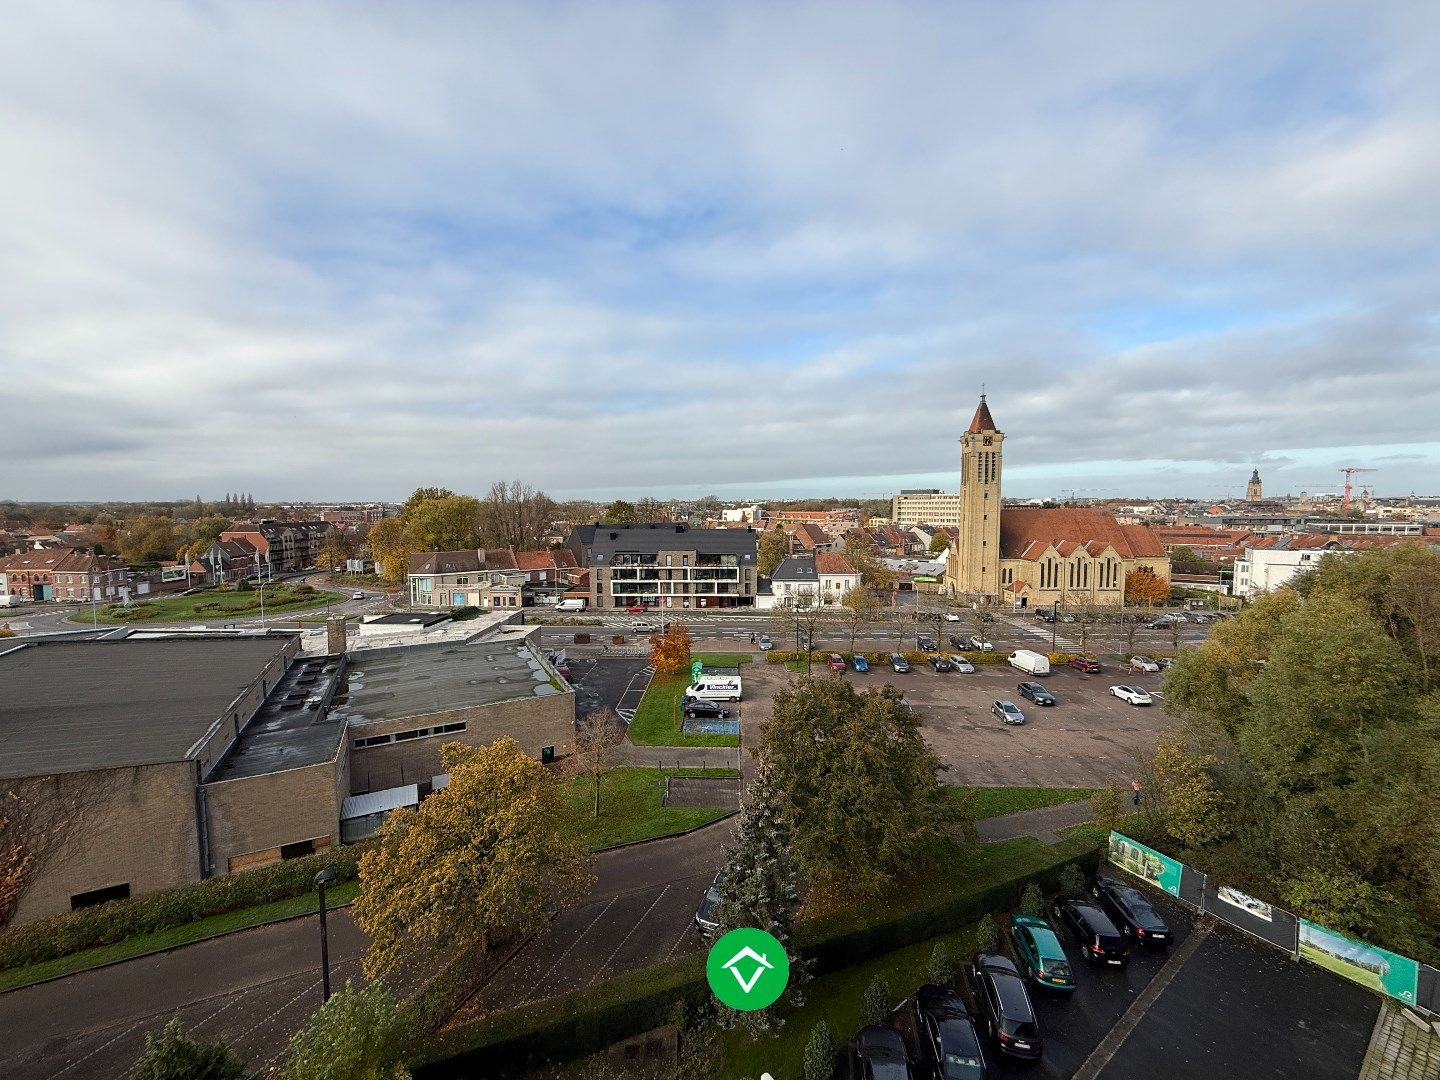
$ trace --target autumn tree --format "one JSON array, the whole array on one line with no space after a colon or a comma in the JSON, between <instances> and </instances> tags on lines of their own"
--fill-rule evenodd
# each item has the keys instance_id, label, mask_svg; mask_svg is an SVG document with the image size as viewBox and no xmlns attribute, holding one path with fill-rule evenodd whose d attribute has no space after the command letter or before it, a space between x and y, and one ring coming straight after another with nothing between
<instances>
[{"instance_id":1,"label":"autumn tree","mask_svg":"<svg viewBox=\"0 0 1440 1080\"><path fill-rule=\"evenodd\" d=\"M177 549L176 535L172 522L167 518L154 515L145 515L134 518L119 532L117 540L121 558L129 565L151 564L171 558Z\"/></svg>"},{"instance_id":2,"label":"autumn tree","mask_svg":"<svg viewBox=\"0 0 1440 1080\"><path fill-rule=\"evenodd\" d=\"M841 599L841 605L845 609L850 632L850 652L854 652L859 626L876 617L882 608L881 603L872 591L862 585L846 590Z\"/></svg>"},{"instance_id":3,"label":"autumn tree","mask_svg":"<svg viewBox=\"0 0 1440 1080\"><path fill-rule=\"evenodd\" d=\"M442 500L456 497L457 493L447 488L431 486L415 488L402 507L401 518L405 516L419 504L426 501Z\"/></svg>"},{"instance_id":4,"label":"autumn tree","mask_svg":"<svg viewBox=\"0 0 1440 1080\"><path fill-rule=\"evenodd\" d=\"M391 991L381 982L372 982L359 988L350 980L315 1012L303 1027L291 1036L285 1062L280 1071L281 1080L406 1080L410 1075L400 1062L408 1030Z\"/></svg>"},{"instance_id":5,"label":"autumn tree","mask_svg":"<svg viewBox=\"0 0 1440 1080\"><path fill-rule=\"evenodd\" d=\"M688 629L684 624L676 622L671 624L667 630L650 638L650 662L658 675L667 675L671 676L689 672L691 665L691 651L693 643Z\"/></svg>"},{"instance_id":6,"label":"autumn tree","mask_svg":"<svg viewBox=\"0 0 1440 1080\"><path fill-rule=\"evenodd\" d=\"M481 503L471 496L452 496L447 498L422 500L402 514L405 529L415 549L422 551L439 551L474 550L480 546Z\"/></svg>"},{"instance_id":7,"label":"autumn tree","mask_svg":"<svg viewBox=\"0 0 1440 1080\"><path fill-rule=\"evenodd\" d=\"M1141 605L1154 606L1165 601L1169 595L1169 582L1147 568L1142 567L1126 575L1124 593L1125 603L1137 606Z\"/></svg>"},{"instance_id":8,"label":"autumn tree","mask_svg":"<svg viewBox=\"0 0 1440 1080\"><path fill-rule=\"evenodd\" d=\"M128 1074L128 1080L243 1080L247 1073L244 1061L222 1041L207 1042L196 1039L184 1032L178 1018L173 1018L160 1033L148 1032L145 1037L145 1049Z\"/></svg>"},{"instance_id":9,"label":"autumn tree","mask_svg":"<svg viewBox=\"0 0 1440 1080\"><path fill-rule=\"evenodd\" d=\"M397 517L387 517L373 524L366 536L366 542L379 574L384 580L392 582L403 581L407 573L411 556L417 550L402 520Z\"/></svg>"},{"instance_id":10,"label":"autumn tree","mask_svg":"<svg viewBox=\"0 0 1440 1080\"><path fill-rule=\"evenodd\" d=\"M450 777L447 787L426 799L417 810L395 810L359 864L360 891L352 909L357 923L371 939L363 970L372 978L393 970L410 958L426 962L450 947L486 954L497 945L547 926L551 911L579 902L593 879L590 853L574 828L560 783L511 739L506 736L485 747L450 742L441 748L441 767Z\"/></svg>"},{"instance_id":11,"label":"autumn tree","mask_svg":"<svg viewBox=\"0 0 1440 1080\"><path fill-rule=\"evenodd\" d=\"M1126 812L1126 796L1124 791L1116 780L1110 778L1099 788L1093 794L1090 801L1095 822L1108 832L1119 829Z\"/></svg>"},{"instance_id":12,"label":"autumn tree","mask_svg":"<svg viewBox=\"0 0 1440 1080\"><path fill-rule=\"evenodd\" d=\"M924 741L916 714L901 703L900 692L890 685L858 692L848 680L804 678L777 692L771 718L763 728L760 752L771 765L773 782L782 807L795 831L795 854L808 882L822 894L874 896L899 872L914 869L928 846L948 833L948 803L937 776L946 767Z\"/></svg>"},{"instance_id":13,"label":"autumn tree","mask_svg":"<svg viewBox=\"0 0 1440 1080\"><path fill-rule=\"evenodd\" d=\"M634 505L624 500L616 500L606 507L601 519L601 523L609 525L638 523L638 519Z\"/></svg>"},{"instance_id":14,"label":"autumn tree","mask_svg":"<svg viewBox=\"0 0 1440 1080\"><path fill-rule=\"evenodd\" d=\"M508 548L519 550L537 550L556 517L556 503L548 496L517 479L507 483L495 481L481 504L480 517L480 541L482 546Z\"/></svg>"},{"instance_id":15,"label":"autumn tree","mask_svg":"<svg viewBox=\"0 0 1440 1080\"><path fill-rule=\"evenodd\" d=\"M950 542L948 535L942 532L937 532L932 538L928 546L928 553L932 555L938 555L948 550Z\"/></svg>"},{"instance_id":16,"label":"autumn tree","mask_svg":"<svg viewBox=\"0 0 1440 1080\"><path fill-rule=\"evenodd\" d=\"M790 538L781 528L762 533L758 543L757 569L760 575L770 577L790 552Z\"/></svg>"},{"instance_id":17,"label":"autumn tree","mask_svg":"<svg viewBox=\"0 0 1440 1080\"><path fill-rule=\"evenodd\" d=\"M338 530L331 530L323 539L317 555L317 564L324 572L331 572L337 567L343 569L345 564L352 556L354 544L350 535Z\"/></svg>"},{"instance_id":18,"label":"autumn tree","mask_svg":"<svg viewBox=\"0 0 1440 1080\"><path fill-rule=\"evenodd\" d=\"M1188 846L1204 845L1222 837L1227 832L1222 800L1210 772L1217 763L1212 755L1185 745L1173 736L1161 736L1147 766L1145 787L1147 811L1158 816L1166 832Z\"/></svg>"},{"instance_id":19,"label":"autumn tree","mask_svg":"<svg viewBox=\"0 0 1440 1080\"><path fill-rule=\"evenodd\" d=\"M576 749L570 760L567 772L571 775L584 777L593 784L593 816L598 818L601 810L601 784L604 774L615 765L619 748L626 742L626 727L611 708L606 707L576 723Z\"/></svg>"}]
</instances>

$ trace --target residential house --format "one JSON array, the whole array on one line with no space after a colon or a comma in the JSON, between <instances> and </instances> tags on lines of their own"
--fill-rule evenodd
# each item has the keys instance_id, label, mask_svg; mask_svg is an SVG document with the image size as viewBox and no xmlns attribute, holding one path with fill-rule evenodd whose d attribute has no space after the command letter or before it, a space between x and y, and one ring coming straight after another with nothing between
<instances>
[{"instance_id":1,"label":"residential house","mask_svg":"<svg viewBox=\"0 0 1440 1080\"><path fill-rule=\"evenodd\" d=\"M811 607L837 605L848 591L861 586L861 574L843 554L823 551L813 555L794 555L782 561L770 578L770 596L756 605L764 607L785 606Z\"/></svg>"},{"instance_id":2,"label":"residential house","mask_svg":"<svg viewBox=\"0 0 1440 1080\"><path fill-rule=\"evenodd\" d=\"M334 527L325 521L314 520L300 521L281 521L273 519L263 519L257 522L237 522L218 536L221 541L239 539L247 540L259 554L259 570L267 577L277 574L298 572L316 565L321 545Z\"/></svg>"},{"instance_id":3,"label":"residential house","mask_svg":"<svg viewBox=\"0 0 1440 1080\"><path fill-rule=\"evenodd\" d=\"M0 559L0 594L14 595L27 601L108 602L121 600L132 593L132 574L117 556L96 555L87 550L64 547L39 547L21 551Z\"/></svg>"},{"instance_id":4,"label":"residential house","mask_svg":"<svg viewBox=\"0 0 1440 1080\"><path fill-rule=\"evenodd\" d=\"M411 557L407 580L411 607L474 607L484 609L520 609L524 603L524 589L528 572L520 570L515 553L508 549L477 549L471 550L414 553Z\"/></svg>"}]
</instances>

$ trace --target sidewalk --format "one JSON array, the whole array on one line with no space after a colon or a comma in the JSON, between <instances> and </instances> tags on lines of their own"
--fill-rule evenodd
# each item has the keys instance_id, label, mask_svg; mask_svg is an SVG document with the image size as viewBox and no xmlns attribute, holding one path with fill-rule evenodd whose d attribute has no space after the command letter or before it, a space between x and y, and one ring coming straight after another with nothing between
<instances>
[{"instance_id":1,"label":"sidewalk","mask_svg":"<svg viewBox=\"0 0 1440 1080\"><path fill-rule=\"evenodd\" d=\"M1360 1080L1436 1080L1440 1075L1440 1032L1418 1020L1416 1014L1388 1000L1382 1007L1360 1073Z\"/></svg>"},{"instance_id":2,"label":"sidewalk","mask_svg":"<svg viewBox=\"0 0 1440 1080\"><path fill-rule=\"evenodd\" d=\"M736 747L694 747L638 746L627 743L615 749L615 762L620 765L662 768L739 768L740 752Z\"/></svg>"},{"instance_id":3,"label":"sidewalk","mask_svg":"<svg viewBox=\"0 0 1440 1080\"><path fill-rule=\"evenodd\" d=\"M992 842L1030 836L1049 844L1057 843L1062 839L1061 830L1093 820L1093 812L1088 799L1058 805L1023 811L982 820L975 824L981 842Z\"/></svg>"}]
</instances>

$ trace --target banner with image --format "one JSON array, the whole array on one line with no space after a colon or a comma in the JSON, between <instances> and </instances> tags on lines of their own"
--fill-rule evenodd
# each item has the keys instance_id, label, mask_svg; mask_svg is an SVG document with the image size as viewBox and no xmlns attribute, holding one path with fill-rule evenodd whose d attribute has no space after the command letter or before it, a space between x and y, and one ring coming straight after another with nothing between
<instances>
[{"instance_id":1,"label":"banner with image","mask_svg":"<svg viewBox=\"0 0 1440 1080\"><path fill-rule=\"evenodd\" d=\"M1148 881L1174 896L1180 896L1183 864L1113 830L1109 836L1108 859L1113 865Z\"/></svg>"},{"instance_id":2,"label":"banner with image","mask_svg":"<svg viewBox=\"0 0 1440 1080\"><path fill-rule=\"evenodd\" d=\"M1419 964L1414 960L1354 939L1300 918L1299 952L1303 958L1369 988L1386 994L1408 1004L1416 1004Z\"/></svg>"}]
</instances>

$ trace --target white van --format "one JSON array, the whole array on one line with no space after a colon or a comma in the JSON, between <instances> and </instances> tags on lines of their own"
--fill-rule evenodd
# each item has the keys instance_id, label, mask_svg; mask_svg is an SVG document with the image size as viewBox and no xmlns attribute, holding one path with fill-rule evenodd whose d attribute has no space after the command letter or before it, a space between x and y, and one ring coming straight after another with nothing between
<instances>
[{"instance_id":1,"label":"white van","mask_svg":"<svg viewBox=\"0 0 1440 1080\"><path fill-rule=\"evenodd\" d=\"M1048 655L1029 650L1018 650L1009 655L1008 660L1011 667L1033 676L1041 676L1048 675L1050 671Z\"/></svg>"},{"instance_id":2,"label":"white van","mask_svg":"<svg viewBox=\"0 0 1440 1080\"><path fill-rule=\"evenodd\" d=\"M740 701L742 696L742 679L737 676L703 675L698 681L685 690L686 697L701 698L714 701Z\"/></svg>"},{"instance_id":3,"label":"white van","mask_svg":"<svg viewBox=\"0 0 1440 1080\"><path fill-rule=\"evenodd\" d=\"M588 603L585 599L575 598L570 599L563 599L555 604L554 610L559 611L584 611Z\"/></svg>"}]
</instances>

